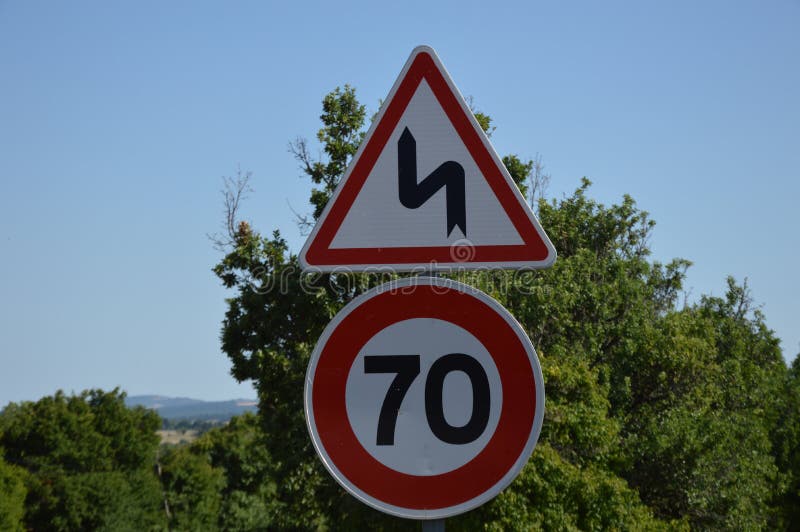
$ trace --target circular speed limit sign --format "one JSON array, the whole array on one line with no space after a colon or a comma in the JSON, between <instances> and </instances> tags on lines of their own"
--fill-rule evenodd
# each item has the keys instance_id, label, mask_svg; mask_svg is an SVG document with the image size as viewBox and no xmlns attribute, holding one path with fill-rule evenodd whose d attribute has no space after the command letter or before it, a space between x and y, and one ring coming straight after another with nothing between
<instances>
[{"instance_id":1,"label":"circular speed limit sign","mask_svg":"<svg viewBox=\"0 0 800 532\"><path fill-rule=\"evenodd\" d=\"M415 277L384 284L356 298L343 309L325 329L311 357L305 385L305 407L310 436L325 466L341 485L360 500L384 512L407 518L436 519L463 513L493 498L515 478L532 452L540 432L544 411L544 386L540 366L532 344L517 321L494 298L464 284L440 278Z\"/></svg>"}]
</instances>

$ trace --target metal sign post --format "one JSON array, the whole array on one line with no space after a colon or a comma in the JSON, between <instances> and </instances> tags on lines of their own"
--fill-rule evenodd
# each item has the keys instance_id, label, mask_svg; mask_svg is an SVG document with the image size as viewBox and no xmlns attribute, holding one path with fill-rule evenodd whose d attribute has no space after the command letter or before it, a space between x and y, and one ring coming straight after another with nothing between
<instances>
[{"instance_id":1,"label":"metal sign post","mask_svg":"<svg viewBox=\"0 0 800 532\"><path fill-rule=\"evenodd\" d=\"M445 519L437 519L435 520L430 520L422 521L422 532L445 532Z\"/></svg>"}]
</instances>

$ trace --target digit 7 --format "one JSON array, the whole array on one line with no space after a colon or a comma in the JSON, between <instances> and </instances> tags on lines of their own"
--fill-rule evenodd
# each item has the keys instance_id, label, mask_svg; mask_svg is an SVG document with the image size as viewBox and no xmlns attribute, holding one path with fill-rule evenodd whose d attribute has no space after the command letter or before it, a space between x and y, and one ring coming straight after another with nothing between
<instances>
[{"instance_id":1,"label":"digit 7","mask_svg":"<svg viewBox=\"0 0 800 532\"><path fill-rule=\"evenodd\" d=\"M364 356L364 373L397 373L388 389L379 415L376 445L394 445L394 437L399 409L406 394L412 383L420 372L420 355L382 355L378 356Z\"/></svg>"}]
</instances>

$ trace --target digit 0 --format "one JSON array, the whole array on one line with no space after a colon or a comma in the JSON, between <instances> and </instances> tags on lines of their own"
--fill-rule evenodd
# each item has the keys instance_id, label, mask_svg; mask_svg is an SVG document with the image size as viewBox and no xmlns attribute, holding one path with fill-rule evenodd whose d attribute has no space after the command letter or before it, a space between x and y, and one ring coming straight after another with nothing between
<instances>
[{"instance_id":1,"label":"digit 0","mask_svg":"<svg viewBox=\"0 0 800 532\"><path fill-rule=\"evenodd\" d=\"M425 393L425 406L427 421L434 435L442 441L452 444L468 444L479 438L488 424L490 412L490 394L488 378L486 373L482 366L474 357L460 353L454 353L443 356L435 361L431 367L426 380ZM461 427L450 425L444 417L443 392L445 376L454 371L460 371L466 374L472 385L472 412L469 421Z\"/></svg>"}]
</instances>

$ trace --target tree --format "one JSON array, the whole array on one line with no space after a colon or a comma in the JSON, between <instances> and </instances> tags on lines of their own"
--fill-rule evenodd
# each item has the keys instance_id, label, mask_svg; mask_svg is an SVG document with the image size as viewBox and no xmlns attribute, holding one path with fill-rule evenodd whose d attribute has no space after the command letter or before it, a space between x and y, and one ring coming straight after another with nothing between
<instances>
[{"instance_id":1,"label":"tree","mask_svg":"<svg viewBox=\"0 0 800 532\"><path fill-rule=\"evenodd\" d=\"M27 489L24 522L26 528L56 530L140 530L163 526L161 489L153 470L158 439L155 433L161 422L157 414L139 407L130 409L124 405L124 392L93 390L77 395L67 396L60 391L39 401L9 404L0 415L0 446L5 449L5 459L11 464L27 471L25 484Z\"/></svg>"},{"instance_id":2,"label":"tree","mask_svg":"<svg viewBox=\"0 0 800 532\"><path fill-rule=\"evenodd\" d=\"M259 423L253 413L232 418L226 426L212 429L191 444L168 450L162 461L164 482L171 514L170 526L182 530L261 530L274 527L275 516L279 514L280 508L275 507L274 495L276 487L272 477L271 462L267 453Z\"/></svg>"},{"instance_id":3,"label":"tree","mask_svg":"<svg viewBox=\"0 0 800 532\"><path fill-rule=\"evenodd\" d=\"M782 479L785 483L785 489L779 491L775 494L776 498L775 502L779 509L779 518L778 523L781 528L792 530L800 527L800 414L800 356L795 357L784 383L784 393L779 396L782 400L776 429L773 433L777 469L782 473Z\"/></svg>"},{"instance_id":4,"label":"tree","mask_svg":"<svg viewBox=\"0 0 800 532\"><path fill-rule=\"evenodd\" d=\"M626 195L619 205L604 206L589 198L590 183L586 178L572 195L548 202L540 198L547 180L539 158L527 162L511 154L503 159L520 191L537 196L537 211L560 256L552 268L538 272L460 272L456 277L487 292L506 306L525 328L539 353L546 384L547 406L540 442L519 477L496 499L447 523L450 529L664 529L791 528L797 524L794 505L798 474L781 473L778 466L797 472L797 429L780 429L788 416L797 427L796 379L789 378L776 339L758 310L752 308L748 289L731 281L725 298L704 297L695 306L677 306L689 261L678 258L664 265L650 260L649 238L655 223ZM308 358L325 325L353 297L383 280L375 276L346 274L300 277L297 259L278 232L266 239L245 222L240 222L225 255L214 271L232 291L222 329L222 347L233 363L232 373L238 380L254 379L259 398L259 419L275 488L270 521L276 528L383 529L414 528L414 524L378 514L348 496L322 468L309 442L303 416L302 393ZM335 90L324 99L319 138L328 160L313 160L306 140L297 140L291 147L303 170L319 188L312 190L313 218L300 221L308 225L319 216L362 138L365 113L350 87ZM492 121L482 114L487 129Z\"/></svg>"},{"instance_id":5,"label":"tree","mask_svg":"<svg viewBox=\"0 0 800 532\"><path fill-rule=\"evenodd\" d=\"M7 464L2 457L2 452L0 452L0 530L4 530L15 532L24 530L23 523L24 507L24 503L27 492L25 485L25 480L24 471L20 468Z\"/></svg>"},{"instance_id":6,"label":"tree","mask_svg":"<svg viewBox=\"0 0 800 532\"><path fill-rule=\"evenodd\" d=\"M321 214L331 195L364 137L363 128L366 116L366 107L358 102L353 88L346 84L344 89L337 88L323 98L323 113L320 118L324 126L318 131L317 138L323 145L328 161L316 160L311 156L307 141L302 137L290 144L290 150L301 165L303 171L315 185L322 185L322 188L312 188L310 202L313 207L313 219L316 220ZM301 216L301 225L310 225L314 223Z\"/></svg>"},{"instance_id":7,"label":"tree","mask_svg":"<svg viewBox=\"0 0 800 532\"><path fill-rule=\"evenodd\" d=\"M189 447L182 446L172 450L164 457L160 474L165 490L171 528L178 530L194 530L198 531L217 530L217 522L222 502L221 491L225 482L224 473L221 469L213 467L203 456L191 452Z\"/></svg>"},{"instance_id":8,"label":"tree","mask_svg":"<svg viewBox=\"0 0 800 532\"><path fill-rule=\"evenodd\" d=\"M703 297L699 304L667 315L656 323L657 327L636 347L639 387L647 394L636 400L628 415L632 419L629 444L634 462L628 474L632 484L638 486L644 498L659 514L673 516L684 515L698 528L775 528L775 511L771 498L781 489L770 436L778 424L777 415L786 368L774 334L767 329L759 312L751 312L748 289L729 279L726 298Z\"/></svg>"}]
</instances>

